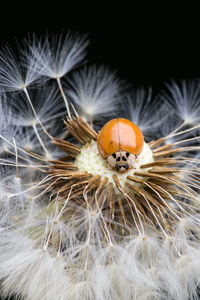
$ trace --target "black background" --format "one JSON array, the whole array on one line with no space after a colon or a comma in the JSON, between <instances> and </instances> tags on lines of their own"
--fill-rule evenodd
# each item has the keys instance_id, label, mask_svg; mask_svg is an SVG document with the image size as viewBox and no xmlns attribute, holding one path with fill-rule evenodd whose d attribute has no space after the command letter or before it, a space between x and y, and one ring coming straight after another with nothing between
<instances>
[{"instance_id":1,"label":"black background","mask_svg":"<svg viewBox=\"0 0 200 300\"><path fill-rule=\"evenodd\" d=\"M199 9L196 7L188 7L188 4L181 3L178 7L174 8L174 2L164 1L159 5L150 5L140 2L141 5L137 5L132 0L133 8L128 2L122 1L118 4L115 2L108 7L108 4L88 4L84 1L74 4L67 1L63 2L55 1L52 3L26 1L25 3L20 3L16 0L15 7L10 1L1 5L0 32L0 47L3 47L7 42L14 48L16 39L26 38L30 34L35 33L38 35L43 34L48 31L50 33L58 33L69 29L89 34L90 44L88 55L88 59L91 63L104 64L117 71L120 78L125 79L134 87L151 85L156 92L160 90L164 84L172 79L186 79L200 77L200 24Z\"/></svg>"},{"instance_id":2,"label":"black background","mask_svg":"<svg viewBox=\"0 0 200 300\"><path fill-rule=\"evenodd\" d=\"M188 7L188 4L176 7L168 1L159 5L148 5L140 1L141 5L137 5L132 1L133 7L125 1L118 4L109 2L110 5L106 4L90 4L84 1L74 4L67 1L63 3L59 1L51 3L26 2L23 4L16 3L14 8L10 3L5 4L1 7L2 17L0 20L0 47L8 43L13 47L15 44L15 39L25 38L33 33L40 35L48 31L50 33L58 33L69 29L89 34L90 44L88 56L88 60L93 63L108 65L112 70L117 70L120 77L127 80L134 87L140 85L151 85L156 91L160 89L165 82L171 79L193 78L200 76L200 30L198 8L194 7Z\"/></svg>"}]
</instances>

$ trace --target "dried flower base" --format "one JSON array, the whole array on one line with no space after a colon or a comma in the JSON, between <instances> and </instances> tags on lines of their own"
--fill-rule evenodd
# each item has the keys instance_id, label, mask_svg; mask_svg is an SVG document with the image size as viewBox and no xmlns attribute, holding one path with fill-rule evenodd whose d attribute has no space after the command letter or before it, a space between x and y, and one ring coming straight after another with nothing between
<instances>
[{"instance_id":1,"label":"dried flower base","mask_svg":"<svg viewBox=\"0 0 200 300\"><path fill-rule=\"evenodd\" d=\"M126 235L131 233L135 227L142 233L146 224L169 235L174 228L174 221L187 215L195 206L195 198L198 194L184 182L183 174L181 172L181 168L173 166L181 162L172 156L184 149L182 148L173 148L173 144L161 146L165 142L165 138L150 142L149 145L153 153L154 161L140 166L144 171L135 171L133 176L127 176L127 180L125 184L125 188L121 186L117 173L113 177L115 186L110 182L107 177L102 178L101 174L95 175L80 171L77 165L74 164L74 160L81 150L81 146L76 145L61 139L53 138L53 143L67 153L69 161L58 160L50 162L48 173L51 179L48 183L52 195L58 195L58 200L64 202L67 197L80 204L85 207L89 205L91 209L97 213L101 212L108 227L122 235ZM79 115L70 119L65 123L69 131L79 144L83 145L97 139L97 134L92 127L83 120ZM192 206L181 200L183 197L191 200ZM190 178L191 182L194 179Z\"/></svg>"}]
</instances>

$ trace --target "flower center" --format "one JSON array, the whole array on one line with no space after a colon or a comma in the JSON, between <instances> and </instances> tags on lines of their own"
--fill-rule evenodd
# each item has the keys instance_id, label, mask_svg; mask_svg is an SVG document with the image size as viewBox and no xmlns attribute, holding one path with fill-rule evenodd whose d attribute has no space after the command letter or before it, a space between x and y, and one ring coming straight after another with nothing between
<instances>
[{"instance_id":1,"label":"flower center","mask_svg":"<svg viewBox=\"0 0 200 300\"><path fill-rule=\"evenodd\" d=\"M98 150L96 141L93 140L89 143L87 143L81 147L81 151L76 157L74 163L78 168L78 170L83 171L87 171L89 174L101 176L102 181L106 176L109 182L113 183L113 186L115 186L115 181L114 183L113 175L117 175L119 182L124 189L127 176L131 176L136 177L136 175L134 175L135 171L144 171L145 168L141 169L141 165L149 163L154 162L153 154L150 148L147 143L144 143L143 149L141 153L137 157L135 161L135 168L130 169L124 173L120 173L115 170L107 163L106 159L102 158ZM116 192L118 192L117 190L116 188Z\"/></svg>"}]
</instances>

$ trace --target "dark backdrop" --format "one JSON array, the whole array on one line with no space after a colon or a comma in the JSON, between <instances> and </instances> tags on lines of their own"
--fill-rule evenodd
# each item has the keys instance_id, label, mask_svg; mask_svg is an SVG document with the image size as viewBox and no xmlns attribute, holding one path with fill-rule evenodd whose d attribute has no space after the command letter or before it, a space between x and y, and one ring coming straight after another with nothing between
<instances>
[{"instance_id":1,"label":"dark backdrop","mask_svg":"<svg viewBox=\"0 0 200 300\"><path fill-rule=\"evenodd\" d=\"M66 31L69 29L89 34L90 42L88 57L89 61L107 65L113 70L117 70L120 77L125 79L135 87L142 85L147 86L151 85L157 93L165 82L171 79L179 79L200 77L200 30L198 8L180 5L176 7L168 1L161 1L161 6L144 4L137 5L132 1L133 7L127 4L127 1L122 1L118 4L109 2L109 8L108 4L100 5L96 4L90 5L83 1L82 4L74 4L67 1L63 2L57 1L45 3L39 2L27 1L23 4L16 1L15 5L10 2L2 1L1 6L0 31L0 47L8 43L15 48L15 39L25 38L34 32L38 35L48 32L58 33L62 30Z\"/></svg>"},{"instance_id":2,"label":"dark backdrop","mask_svg":"<svg viewBox=\"0 0 200 300\"><path fill-rule=\"evenodd\" d=\"M105 64L118 71L120 77L128 80L133 86L140 85L152 85L155 89L159 89L163 82L172 79L191 78L200 76L200 47L199 42L200 38L198 9L194 7L189 7L188 4L176 7L168 1L166 2L162 1L160 6L154 5L154 6L143 3L137 5L132 1L133 7L126 1L121 1L119 4L108 2L111 5L105 4L95 4L90 5L84 1L74 4L67 0L64 2L56 1L47 4L28 1L23 4L18 3L14 6L9 3L1 4L0 33L0 46L7 42L13 45L16 38L23 38L34 32L38 35L48 32L58 33L62 30L70 29L89 34L90 42L89 53L88 57L91 62L95 62L101 64Z\"/></svg>"}]
</instances>

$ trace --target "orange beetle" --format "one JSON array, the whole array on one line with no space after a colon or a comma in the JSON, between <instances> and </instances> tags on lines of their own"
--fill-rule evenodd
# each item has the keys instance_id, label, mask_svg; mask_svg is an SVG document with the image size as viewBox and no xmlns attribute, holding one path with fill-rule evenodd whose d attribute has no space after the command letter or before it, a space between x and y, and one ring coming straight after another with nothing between
<instances>
[{"instance_id":1,"label":"orange beetle","mask_svg":"<svg viewBox=\"0 0 200 300\"><path fill-rule=\"evenodd\" d=\"M118 119L113 119L106 123L100 131L97 138L97 144L99 152L102 157L107 159L108 164L110 165L118 171L123 172L127 170L133 166L136 156L142 152L144 141L143 135L140 129L133 123L127 119L117 118Z\"/></svg>"}]
</instances>

